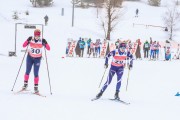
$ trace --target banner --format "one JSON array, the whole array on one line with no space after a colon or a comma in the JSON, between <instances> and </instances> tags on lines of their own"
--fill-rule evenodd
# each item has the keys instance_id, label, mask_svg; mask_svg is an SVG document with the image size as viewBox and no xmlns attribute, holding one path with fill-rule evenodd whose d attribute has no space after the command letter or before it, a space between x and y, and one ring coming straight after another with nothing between
<instances>
[{"instance_id":1,"label":"banner","mask_svg":"<svg viewBox=\"0 0 180 120\"><path fill-rule=\"evenodd\" d=\"M103 41L102 44L100 53L100 57L103 58L106 56L107 47L108 43L108 41Z\"/></svg>"},{"instance_id":2,"label":"banner","mask_svg":"<svg viewBox=\"0 0 180 120\"><path fill-rule=\"evenodd\" d=\"M74 40L72 40L70 46L68 53L69 58L70 57L73 57L74 55L74 53L76 45L76 41Z\"/></svg>"}]
</instances>

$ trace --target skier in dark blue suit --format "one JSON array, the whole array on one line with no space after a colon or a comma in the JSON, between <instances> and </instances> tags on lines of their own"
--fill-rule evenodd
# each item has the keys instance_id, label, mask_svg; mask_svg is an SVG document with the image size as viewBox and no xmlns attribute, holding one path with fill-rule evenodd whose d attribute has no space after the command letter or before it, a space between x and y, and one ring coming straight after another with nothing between
<instances>
[{"instance_id":1,"label":"skier in dark blue suit","mask_svg":"<svg viewBox=\"0 0 180 120\"><path fill-rule=\"evenodd\" d=\"M130 64L129 62L128 66L130 70L133 66L133 56L130 52L126 52L126 45L125 43L121 43L119 47L119 49L116 49L110 52L106 57L105 64L105 68L108 68L108 62L110 57L112 56L113 58L111 63L111 67L109 71L109 76L108 74L107 80L100 91L96 96L97 100L98 99L102 96L103 93L111 82L114 75L116 72L117 78L117 82L116 86L115 99L120 99L119 96L119 90L121 86L121 82L123 74L126 61L126 60L130 60Z\"/></svg>"}]
</instances>

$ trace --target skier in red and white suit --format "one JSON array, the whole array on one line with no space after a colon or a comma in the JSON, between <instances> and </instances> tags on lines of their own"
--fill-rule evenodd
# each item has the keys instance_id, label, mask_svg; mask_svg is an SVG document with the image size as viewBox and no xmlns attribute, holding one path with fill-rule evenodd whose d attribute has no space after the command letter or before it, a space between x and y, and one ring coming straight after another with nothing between
<instances>
[{"instance_id":1,"label":"skier in red and white suit","mask_svg":"<svg viewBox=\"0 0 180 120\"><path fill-rule=\"evenodd\" d=\"M38 87L39 79L39 71L42 55L42 50L44 46L47 50L50 50L50 47L46 40L44 38L40 39L41 33L42 32L38 29L37 28L34 32L34 37L31 36L24 42L23 47L29 46L28 47L28 53L26 61L26 71L24 77L24 85L22 89L25 90L28 86L29 75L31 71L32 66L34 66L34 91L35 93L39 93Z\"/></svg>"}]
</instances>

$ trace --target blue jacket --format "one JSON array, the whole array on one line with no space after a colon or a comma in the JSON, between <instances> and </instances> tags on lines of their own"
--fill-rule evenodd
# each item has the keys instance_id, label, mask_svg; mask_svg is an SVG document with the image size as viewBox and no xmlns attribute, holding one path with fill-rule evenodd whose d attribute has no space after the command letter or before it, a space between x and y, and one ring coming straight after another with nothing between
<instances>
[{"instance_id":1,"label":"blue jacket","mask_svg":"<svg viewBox=\"0 0 180 120\"><path fill-rule=\"evenodd\" d=\"M89 47L91 42L91 40L90 38L87 42L87 46Z\"/></svg>"},{"instance_id":2,"label":"blue jacket","mask_svg":"<svg viewBox=\"0 0 180 120\"><path fill-rule=\"evenodd\" d=\"M85 47L85 42L83 40L79 42L79 46L81 49Z\"/></svg>"}]
</instances>

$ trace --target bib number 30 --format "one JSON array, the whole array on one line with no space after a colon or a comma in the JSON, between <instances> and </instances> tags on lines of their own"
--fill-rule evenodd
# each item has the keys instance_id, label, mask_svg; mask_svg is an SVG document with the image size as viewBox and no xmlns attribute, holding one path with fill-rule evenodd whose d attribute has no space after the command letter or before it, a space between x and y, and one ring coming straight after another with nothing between
<instances>
[{"instance_id":1,"label":"bib number 30","mask_svg":"<svg viewBox=\"0 0 180 120\"><path fill-rule=\"evenodd\" d=\"M31 53L35 54L39 54L40 53L40 49L35 49L31 48Z\"/></svg>"}]
</instances>

